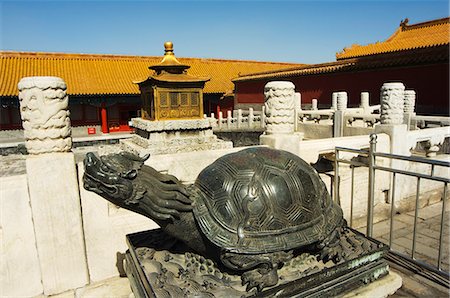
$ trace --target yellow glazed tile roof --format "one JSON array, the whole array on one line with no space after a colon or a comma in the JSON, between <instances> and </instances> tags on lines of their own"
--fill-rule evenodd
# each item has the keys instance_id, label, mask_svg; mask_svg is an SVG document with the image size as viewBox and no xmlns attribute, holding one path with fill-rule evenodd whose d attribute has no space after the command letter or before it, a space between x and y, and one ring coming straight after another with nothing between
<instances>
[{"instance_id":1,"label":"yellow glazed tile roof","mask_svg":"<svg viewBox=\"0 0 450 298\"><path fill-rule=\"evenodd\" d=\"M432 47L445 45L449 45L449 31L450 25L449 18L444 18L431 21L409 25L407 19L401 22L400 26L392 36L385 41L362 46L363 45L353 45L349 48L345 48L342 52L336 54L337 60L358 57L409 50L415 49Z\"/></svg>"},{"instance_id":2,"label":"yellow glazed tile roof","mask_svg":"<svg viewBox=\"0 0 450 298\"><path fill-rule=\"evenodd\" d=\"M157 64L161 61L162 56L130 56L108 55L80 54L22 52L0 51L0 96L18 96L17 84L23 76L59 76L67 82L69 95L100 95L139 94L138 86L132 81L142 81L153 73L148 67ZM188 73L195 76L210 77L210 81L206 83L204 93L224 93L235 88L231 80L243 73L250 73L275 70L291 66L300 66L305 64L264 62L233 60L190 58L176 58L182 63L190 66Z\"/></svg>"}]
</instances>

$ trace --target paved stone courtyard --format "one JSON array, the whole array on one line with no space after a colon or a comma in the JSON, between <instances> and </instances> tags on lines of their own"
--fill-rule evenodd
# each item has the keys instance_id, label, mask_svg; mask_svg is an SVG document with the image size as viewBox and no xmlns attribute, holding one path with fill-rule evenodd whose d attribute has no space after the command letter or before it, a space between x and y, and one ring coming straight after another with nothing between
<instances>
[{"instance_id":1,"label":"paved stone courtyard","mask_svg":"<svg viewBox=\"0 0 450 298\"><path fill-rule=\"evenodd\" d=\"M417 230L415 254L415 258L433 266L437 266L440 230L441 222L442 202L419 209L417 223ZM403 214L398 214L394 216L394 220L393 239L391 249L410 256L412 252L414 217L414 210ZM450 219L450 205L447 201L443 222L442 261L441 266L443 270L449 271L449 239L450 233L449 229ZM385 220L374 225L373 237L389 245L389 240L390 220Z\"/></svg>"},{"instance_id":2,"label":"paved stone courtyard","mask_svg":"<svg viewBox=\"0 0 450 298\"><path fill-rule=\"evenodd\" d=\"M415 259L426 263L433 266L437 266L442 206L442 202L420 208L418 214ZM405 268L391 262L389 262L391 269L402 277L403 281L403 285L392 297L450 297L449 289L439 285ZM393 233L392 250L411 256L413 235L414 215L415 211L412 211L401 214L394 215L394 226ZM443 237L442 260L441 266L444 271L449 271L450 215L450 204L448 196L447 198L443 224ZM390 221L386 220L374 224L373 237L387 244L389 243ZM365 227L357 229L365 233Z\"/></svg>"}]
</instances>

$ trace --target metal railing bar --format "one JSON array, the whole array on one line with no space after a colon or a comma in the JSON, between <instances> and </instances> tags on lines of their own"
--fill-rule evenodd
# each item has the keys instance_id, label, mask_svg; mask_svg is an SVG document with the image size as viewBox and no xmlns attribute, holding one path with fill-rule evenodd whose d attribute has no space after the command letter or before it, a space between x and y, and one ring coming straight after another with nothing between
<instances>
[{"instance_id":1,"label":"metal railing bar","mask_svg":"<svg viewBox=\"0 0 450 298\"><path fill-rule=\"evenodd\" d=\"M391 193L392 191L391 198L391 206L390 223L389 242L389 247L391 247L392 246L393 232L395 209L395 191L396 177L396 173L393 173L393 179L392 188Z\"/></svg>"},{"instance_id":2,"label":"metal railing bar","mask_svg":"<svg viewBox=\"0 0 450 298\"><path fill-rule=\"evenodd\" d=\"M334 199L335 203L338 203L340 201L339 194L339 181L340 183L338 176L339 178L339 169L338 165L339 159L339 150L335 150L335 166L334 185Z\"/></svg>"},{"instance_id":3,"label":"metal railing bar","mask_svg":"<svg viewBox=\"0 0 450 298\"><path fill-rule=\"evenodd\" d=\"M349 152L354 153L358 153L367 155L368 153L368 151L363 149L358 149L342 147L335 147L336 150L341 151Z\"/></svg>"},{"instance_id":4,"label":"metal railing bar","mask_svg":"<svg viewBox=\"0 0 450 298\"><path fill-rule=\"evenodd\" d=\"M430 175L433 176L434 176L435 165L433 164L431 164L431 171Z\"/></svg>"},{"instance_id":5,"label":"metal railing bar","mask_svg":"<svg viewBox=\"0 0 450 298\"><path fill-rule=\"evenodd\" d=\"M442 270L441 267L442 255L443 241L444 223L444 219L446 204L447 188L448 184L446 183L445 182L444 186L442 202L442 210L441 214L439 242L438 261L438 270Z\"/></svg>"},{"instance_id":6,"label":"metal railing bar","mask_svg":"<svg viewBox=\"0 0 450 298\"><path fill-rule=\"evenodd\" d=\"M368 237L372 237L373 229L374 204L374 200L375 168L374 169L375 163L375 157L374 153L376 150L376 144L377 134L370 134L370 141L368 159L368 163L369 167L368 172L368 192L367 213L368 211L367 220L366 234Z\"/></svg>"},{"instance_id":7,"label":"metal railing bar","mask_svg":"<svg viewBox=\"0 0 450 298\"><path fill-rule=\"evenodd\" d=\"M433 180L445 183L450 183L450 179L448 178L434 176L430 176L430 175L412 172L396 169L386 167L378 166L374 166L375 171L376 170L380 170L399 174L416 177L418 178L427 179Z\"/></svg>"},{"instance_id":8,"label":"metal railing bar","mask_svg":"<svg viewBox=\"0 0 450 298\"><path fill-rule=\"evenodd\" d=\"M353 211L354 193L354 167L351 167L351 189L350 206L350 227L352 227L353 219Z\"/></svg>"},{"instance_id":9,"label":"metal railing bar","mask_svg":"<svg viewBox=\"0 0 450 298\"><path fill-rule=\"evenodd\" d=\"M415 251L416 243L417 225L418 213L419 205L419 201L420 181L421 177L417 177L416 197L415 206L414 222L413 231L412 250L412 254L411 256L414 260L415 258Z\"/></svg>"},{"instance_id":10,"label":"metal railing bar","mask_svg":"<svg viewBox=\"0 0 450 298\"><path fill-rule=\"evenodd\" d=\"M342 159L336 159L337 162L339 162L352 165L356 167L356 166L363 167L368 167L368 165L364 163L355 161L348 160Z\"/></svg>"},{"instance_id":11,"label":"metal railing bar","mask_svg":"<svg viewBox=\"0 0 450 298\"><path fill-rule=\"evenodd\" d=\"M399 155L388 153L374 152L373 154L377 157L382 157L387 158L396 159L414 162L424 163L432 165L442 166L446 167L450 167L450 162L443 161L437 160L432 160L421 157L415 156L407 156Z\"/></svg>"}]
</instances>

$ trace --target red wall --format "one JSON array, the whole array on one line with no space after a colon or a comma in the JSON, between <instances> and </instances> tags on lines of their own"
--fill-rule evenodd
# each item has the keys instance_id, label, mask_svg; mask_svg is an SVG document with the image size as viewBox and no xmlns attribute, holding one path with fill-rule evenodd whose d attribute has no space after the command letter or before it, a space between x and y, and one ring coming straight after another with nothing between
<instances>
[{"instance_id":1,"label":"red wall","mask_svg":"<svg viewBox=\"0 0 450 298\"><path fill-rule=\"evenodd\" d=\"M331 103L331 93L337 91L347 91L349 99L349 106L355 106L359 105L360 97L360 92L367 91L370 93L370 104L374 105L379 103L379 95L382 84L390 81L403 82L407 89L411 89L415 90L417 94L416 103L416 113L423 114L449 115L449 63L432 65L367 71L344 73L338 73L292 77L284 79L294 83L296 87L296 91L301 93L302 97L302 104L309 104L314 97L318 99L319 107L329 107ZM263 88L268 81L279 80L283 79L235 82L235 87L236 99L238 103L264 103Z\"/></svg>"}]
</instances>

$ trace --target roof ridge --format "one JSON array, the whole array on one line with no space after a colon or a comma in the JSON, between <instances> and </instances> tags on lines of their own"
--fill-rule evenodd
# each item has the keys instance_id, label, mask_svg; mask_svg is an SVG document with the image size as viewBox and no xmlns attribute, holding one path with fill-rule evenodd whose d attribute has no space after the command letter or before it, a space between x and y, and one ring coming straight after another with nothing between
<instances>
[{"instance_id":1,"label":"roof ridge","mask_svg":"<svg viewBox=\"0 0 450 298\"><path fill-rule=\"evenodd\" d=\"M34 57L42 56L42 58L52 57L56 58L73 59L100 59L104 58L109 59L140 59L144 60L153 59L160 59L164 56L153 56L131 55L109 54L76 53L50 52L39 52L17 51L0 51L0 57L5 55L13 57L33 56ZM268 64L281 65L279 64L292 65L304 65L303 63L285 62L264 61L231 59L211 58L182 57L181 57L177 58L181 60L203 61L208 62L232 62L249 63Z\"/></svg>"},{"instance_id":2,"label":"roof ridge","mask_svg":"<svg viewBox=\"0 0 450 298\"><path fill-rule=\"evenodd\" d=\"M405 23L404 26L399 25L401 27L403 31L416 29L426 27L434 26L443 24L448 23L450 23L450 17L446 17L444 18L443 18L427 21L417 23L413 24L408 24L408 22Z\"/></svg>"},{"instance_id":3,"label":"roof ridge","mask_svg":"<svg viewBox=\"0 0 450 298\"><path fill-rule=\"evenodd\" d=\"M401 38L406 39L400 36L402 32L428 27L436 26L448 23L450 23L450 17L447 17L409 25L409 19L407 18L401 21L399 27L395 31L390 37L383 41L378 41L370 43L364 45L354 44L348 47L346 47L341 51L336 53L336 59L339 60L355 57L369 56L374 54L374 52L363 55L357 52L364 51L364 48L369 49L371 46L373 50L375 46L376 47L380 47L384 44L396 45L393 41L397 41L396 38L400 39ZM446 43L442 43L420 46L418 48L433 46L438 46ZM391 50L385 52L392 52L399 51L402 49L397 49ZM411 37L410 40L416 39L415 37Z\"/></svg>"},{"instance_id":4,"label":"roof ridge","mask_svg":"<svg viewBox=\"0 0 450 298\"><path fill-rule=\"evenodd\" d=\"M244 77L257 75L274 74L278 73L294 71L312 68L324 67L328 66L332 66L347 63L352 61L349 60L355 60L353 59L348 59L344 61L343 60L328 62L316 64L308 64L296 67L282 69L274 70L270 70L261 72L249 73L240 74L238 78Z\"/></svg>"}]
</instances>

